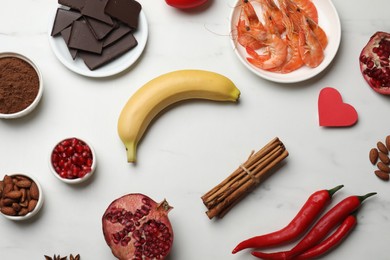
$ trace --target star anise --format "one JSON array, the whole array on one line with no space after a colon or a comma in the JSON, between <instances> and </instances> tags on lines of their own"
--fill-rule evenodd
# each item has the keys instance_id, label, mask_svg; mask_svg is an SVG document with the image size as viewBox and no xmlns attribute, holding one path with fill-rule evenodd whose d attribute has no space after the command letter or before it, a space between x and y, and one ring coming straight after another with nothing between
<instances>
[{"instance_id":1,"label":"star anise","mask_svg":"<svg viewBox=\"0 0 390 260\"><path fill-rule=\"evenodd\" d=\"M74 257L71 253L70 255L70 260L80 260L80 255L78 254L75 256Z\"/></svg>"},{"instance_id":2,"label":"star anise","mask_svg":"<svg viewBox=\"0 0 390 260\"><path fill-rule=\"evenodd\" d=\"M58 256L55 255L52 257L45 255L44 254L45 260L67 260L67 256L63 257L62 258L59 254ZM80 260L80 255L78 254L75 256L74 257L71 253L70 255L70 260Z\"/></svg>"},{"instance_id":3,"label":"star anise","mask_svg":"<svg viewBox=\"0 0 390 260\"><path fill-rule=\"evenodd\" d=\"M62 258L59 254L58 256L55 255L52 257L45 255L45 259L48 260L67 260L67 256L63 257Z\"/></svg>"}]
</instances>

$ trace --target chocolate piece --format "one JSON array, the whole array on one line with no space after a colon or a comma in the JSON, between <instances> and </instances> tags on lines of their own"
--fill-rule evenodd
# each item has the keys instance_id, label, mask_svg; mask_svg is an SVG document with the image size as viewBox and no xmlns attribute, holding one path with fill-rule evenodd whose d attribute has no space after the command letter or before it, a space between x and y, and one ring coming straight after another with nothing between
<instances>
[{"instance_id":1,"label":"chocolate piece","mask_svg":"<svg viewBox=\"0 0 390 260\"><path fill-rule=\"evenodd\" d=\"M121 23L118 28L114 29L111 33L109 33L103 41L103 48L108 46L114 43L122 37L128 33L132 31L132 29L126 25L125 25Z\"/></svg>"},{"instance_id":2,"label":"chocolate piece","mask_svg":"<svg viewBox=\"0 0 390 260\"><path fill-rule=\"evenodd\" d=\"M126 24L130 27L134 29L138 27L139 14L141 10L141 4L134 0L108 0L107 4L105 8L105 13L115 18L116 18Z\"/></svg>"},{"instance_id":3,"label":"chocolate piece","mask_svg":"<svg viewBox=\"0 0 390 260\"><path fill-rule=\"evenodd\" d=\"M93 18L87 17L85 17L87 24L91 30L96 39L100 40L102 39L118 25L115 22L114 25L110 25L106 23L100 21Z\"/></svg>"},{"instance_id":4,"label":"chocolate piece","mask_svg":"<svg viewBox=\"0 0 390 260\"><path fill-rule=\"evenodd\" d=\"M69 26L75 21L81 17L80 13L75 11L58 8L56 14L52 29L51 36L54 36L60 33L61 31Z\"/></svg>"},{"instance_id":5,"label":"chocolate piece","mask_svg":"<svg viewBox=\"0 0 390 260\"><path fill-rule=\"evenodd\" d=\"M103 49L101 55L85 52L80 52L79 55L84 61L84 62L90 70L94 70L111 61L133 48L137 45L137 42L133 35L130 33L123 37L114 44L110 46Z\"/></svg>"},{"instance_id":6,"label":"chocolate piece","mask_svg":"<svg viewBox=\"0 0 390 260\"><path fill-rule=\"evenodd\" d=\"M97 40L89 28L85 21L75 21L72 26L70 37L68 44L68 47L91 52L99 54L102 52L102 42Z\"/></svg>"},{"instance_id":7,"label":"chocolate piece","mask_svg":"<svg viewBox=\"0 0 390 260\"><path fill-rule=\"evenodd\" d=\"M85 4L85 0L58 0L58 3L62 5L66 6L79 11L83 8Z\"/></svg>"},{"instance_id":8,"label":"chocolate piece","mask_svg":"<svg viewBox=\"0 0 390 260\"><path fill-rule=\"evenodd\" d=\"M61 35L68 47L68 49L73 59L75 59L77 55L77 49L70 48L68 45L68 44L70 37L71 31L71 27L67 27L67 28L61 31Z\"/></svg>"},{"instance_id":9,"label":"chocolate piece","mask_svg":"<svg viewBox=\"0 0 390 260\"><path fill-rule=\"evenodd\" d=\"M104 11L108 0L86 0L83 8L81 11L82 14L96 19L111 25L113 25L113 22L110 16L106 14L105 13Z\"/></svg>"}]
</instances>

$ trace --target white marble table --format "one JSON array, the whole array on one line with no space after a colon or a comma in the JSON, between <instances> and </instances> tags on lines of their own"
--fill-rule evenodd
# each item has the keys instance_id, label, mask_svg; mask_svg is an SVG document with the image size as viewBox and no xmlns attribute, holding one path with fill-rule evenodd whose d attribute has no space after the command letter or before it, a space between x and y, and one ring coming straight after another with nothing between
<instances>
[{"instance_id":1,"label":"white marble table","mask_svg":"<svg viewBox=\"0 0 390 260\"><path fill-rule=\"evenodd\" d=\"M375 191L379 194L365 203L358 215L359 225L344 244L324 259L389 259L388 246L390 235L390 184L377 179L368 160L368 150L390 133L389 99L372 91L364 81L359 70L358 58L361 49L373 33L380 30L389 31L390 23L388 12L390 2L383 0L333 1L341 18L342 36L340 49L331 66L319 76L305 82L288 85L273 83L255 76L239 63L229 41L229 16L234 4L234 0L213 0L207 8L197 11L182 12L167 6L163 0L141 1L149 24L149 38L145 51L135 66L114 77L97 79L80 76L70 71L59 62L50 48L47 34L48 23L57 5L56 1L42 0L28 1L8 1L0 10L0 51L19 52L35 60L43 74L45 90L41 103L32 114L22 119L0 121L0 175L17 172L30 173L39 179L45 194L45 204L37 217L27 222L13 222L1 217L0 259L44 259L44 255L79 253L82 259L114 259L103 238L101 227L101 216L111 201L126 193L139 192L147 194L156 200L166 198L174 207L170 214L175 233L175 240L170 259L190 260L207 259L251 259L249 252L232 255L231 251L238 242L246 238L280 228L292 218L309 195L319 189L330 188L340 184L346 185L335 197L334 204L347 196ZM221 73L231 78L242 92L238 105L207 102L187 102L164 113L151 127L139 147L138 165L129 165L126 160L124 148L116 132L117 119L122 106L135 90L150 79L166 72L187 68L205 69ZM260 148L276 135L284 142L290 154L285 163L275 174L255 190L222 219L210 221L207 217L200 196L216 185L245 160L251 151ZM98 169L90 182L76 187L59 182L49 171L48 158L51 145L67 136L85 137L94 145L98 159ZM319 91L326 86L337 88L343 96L344 100L355 107L359 115L359 122L351 128L324 129L318 126L317 101Z\"/></svg>"}]
</instances>

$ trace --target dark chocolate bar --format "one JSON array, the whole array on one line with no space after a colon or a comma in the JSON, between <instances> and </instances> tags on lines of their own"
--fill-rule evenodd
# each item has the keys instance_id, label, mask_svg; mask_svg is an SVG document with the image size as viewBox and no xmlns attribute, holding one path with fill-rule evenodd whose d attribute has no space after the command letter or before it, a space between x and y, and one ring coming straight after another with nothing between
<instances>
[{"instance_id":1,"label":"dark chocolate bar","mask_svg":"<svg viewBox=\"0 0 390 260\"><path fill-rule=\"evenodd\" d=\"M113 25L113 22L110 16L105 13L104 11L108 0L86 0L85 3L84 7L82 8L81 12L83 15L91 17L108 24Z\"/></svg>"},{"instance_id":2,"label":"dark chocolate bar","mask_svg":"<svg viewBox=\"0 0 390 260\"><path fill-rule=\"evenodd\" d=\"M138 26L139 15L141 10L141 4L134 0L108 0L107 4L105 7L105 13L111 16L112 17L116 18L126 24L130 27L134 29L136 29Z\"/></svg>"},{"instance_id":3,"label":"dark chocolate bar","mask_svg":"<svg viewBox=\"0 0 390 260\"><path fill-rule=\"evenodd\" d=\"M85 52L79 52L79 56L83 59L85 64L90 70L94 70L111 61L133 48L137 45L137 41L131 33L129 33L123 37L119 40L113 44L103 49L102 53L99 55L91 53Z\"/></svg>"},{"instance_id":4,"label":"dark chocolate bar","mask_svg":"<svg viewBox=\"0 0 390 260\"><path fill-rule=\"evenodd\" d=\"M117 27L117 23L114 22L113 26L103 22L102 22L93 18L87 17L85 17L87 24L91 30L96 39L100 40L102 39L116 27Z\"/></svg>"},{"instance_id":5,"label":"dark chocolate bar","mask_svg":"<svg viewBox=\"0 0 390 260\"><path fill-rule=\"evenodd\" d=\"M72 25L71 33L69 38L68 47L76 49L81 50L87 51L99 54L103 51L102 50L103 43L95 38L85 21L75 21Z\"/></svg>"},{"instance_id":6,"label":"dark chocolate bar","mask_svg":"<svg viewBox=\"0 0 390 260\"><path fill-rule=\"evenodd\" d=\"M118 27L119 28L116 28L106 36L103 40L103 48L108 46L114 43L122 37L128 33L129 33L133 30L131 28L124 24L120 23Z\"/></svg>"},{"instance_id":7,"label":"dark chocolate bar","mask_svg":"<svg viewBox=\"0 0 390 260\"><path fill-rule=\"evenodd\" d=\"M75 21L79 19L82 15L78 12L61 8L58 8L56 14L52 29L51 36L55 36L61 32L63 30L69 26Z\"/></svg>"},{"instance_id":8,"label":"dark chocolate bar","mask_svg":"<svg viewBox=\"0 0 390 260\"><path fill-rule=\"evenodd\" d=\"M85 0L58 0L59 5L60 4L79 11L83 8L85 4Z\"/></svg>"},{"instance_id":9,"label":"dark chocolate bar","mask_svg":"<svg viewBox=\"0 0 390 260\"><path fill-rule=\"evenodd\" d=\"M71 26L61 31L61 35L65 42L68 47L68 49L72 57L72 59L75 59L77 55L77 49L70 48L68 45L70 37L71 31Z\"/></svg>"}]
</instances>

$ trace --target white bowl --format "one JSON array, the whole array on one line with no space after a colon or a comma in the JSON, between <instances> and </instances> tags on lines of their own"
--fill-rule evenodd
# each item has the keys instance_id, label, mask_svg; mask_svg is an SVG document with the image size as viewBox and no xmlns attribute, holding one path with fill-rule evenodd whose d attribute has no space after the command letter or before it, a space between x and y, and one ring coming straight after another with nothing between
<instances>
[{"instance_id":1,"label":"white bowl","mask_svg":"<svg viewBox=\"0 0 390 260\"><path fill-rule=\"evenodd\" d=\"M95 152L93 148L89 142L84 139L83 139L76 137L69 137L63 139L54 145L53 149L51 149L49 159L49 167L54 176L58 179L66 183L71 184L76 184L84 182L92 176L96 168L96 157ZM92 154L92 160L91 171L86 174L82 177L72 178L74 179L66 178L62 177L55 169L52 162L52 155L54 151L55 148L61 143L66 140L74 139L74 138L83 142L88 146Z\"/></svg>"},{"instance_id":2,"label":"white bowl","mask_svg":"<svg viewBox=\"0 0 390 260\"><path fill-rule=\"evenodd\" d=\"M30 212L23 216L13 216L4 214L0 212L0 214L4 216L6 218L11 220L16 221L26 220L31 218L37 214L42 207L44 200L43 191L41 186L37 180L33 177L30 175L20 173L17 173L13 174L9 174L9 176L23 176L28 178L34 182L35 182L38 188L39 192L39 196L37 204L34 209L34 210Z\"/></svg>"},{"instance_id":3,"label":"white bowl","mask_svg":"<svg viewBox=\"0 0 390 260\"><path fill-rule=\"evenodd\" d=\"M26 62L33 67L36 72L38 76L39 82L39 89L37 95L34 100L29 106L22 110L18 112L8 114L0 113L0 118L6 119L10 119L17 118L24 116L31 112L37 105L41 99L43 91L43 80L42 75L39 69L35 63L30 59L25 56L18 53L8 52L2 52L4 53L0 53L0 59L2 58L11 57L18 58L25 61Z\"/></svg>"}]
</instances>

